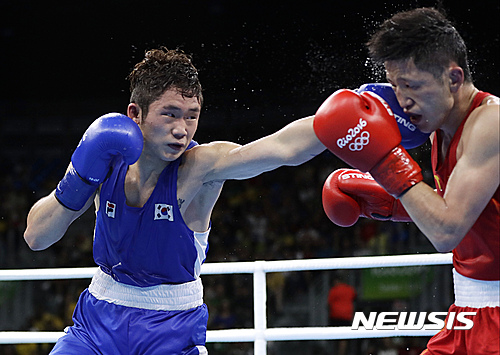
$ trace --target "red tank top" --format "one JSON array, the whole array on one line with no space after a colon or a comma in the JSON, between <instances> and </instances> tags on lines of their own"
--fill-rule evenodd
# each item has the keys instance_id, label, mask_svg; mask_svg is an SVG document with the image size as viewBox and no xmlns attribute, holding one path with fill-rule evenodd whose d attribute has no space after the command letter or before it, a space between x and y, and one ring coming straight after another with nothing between
<instances>
[{"instance_id":1,"label":"red tank top","mask_svg":"<svg viewBox=\"0 0 500 355\"><path fill-rule=\"evenodd\" d=\"M453 251L453 264L457 272L464 276L475 279L492 281L500 279L500 190L498 187L493 196L475 223L459 244ZM456 153L458 144L462 135L464 125L473 110L481 105L484 98L491 95L480 91L475 97L469 110L466 117L461 124L453 137L444 160L441 164L438 159L440 148L440 130L436 131L433 141L431 156L435 182L437 191L440 196L444 195L448 180L457 162Z\"/></svg>"}]
</instances>

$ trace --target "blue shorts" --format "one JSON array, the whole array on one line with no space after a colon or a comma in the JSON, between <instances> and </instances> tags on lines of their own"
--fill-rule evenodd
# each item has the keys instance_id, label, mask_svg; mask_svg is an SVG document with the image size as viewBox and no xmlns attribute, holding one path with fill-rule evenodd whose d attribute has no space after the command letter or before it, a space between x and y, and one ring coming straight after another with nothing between
<instances>
[{"instance_id":1,"label":"blue shorts","mask_svg":"<svg viewBox=\"0 0 500 355\"><path fill-rule=\"evenodd\" d=\"M159 311L128 307L123 306L96 299L87 289L81 295L74 312L73 317L74 325L68 328L65 335L60 338L50 354L73 354L77 355L88 354L120 355L125 354L149 355L160 354L198 355L207 354L205 346L208 316L208 310L205 304L195 308L184 311Z\"/></svg>"}]
</instances>

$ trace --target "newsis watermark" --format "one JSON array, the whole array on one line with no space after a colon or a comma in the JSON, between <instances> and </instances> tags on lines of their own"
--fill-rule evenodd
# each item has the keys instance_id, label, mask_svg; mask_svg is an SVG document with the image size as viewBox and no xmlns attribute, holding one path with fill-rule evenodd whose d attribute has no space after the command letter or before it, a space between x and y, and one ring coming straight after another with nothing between
<instances>
[{"instance_id":1,"label":"newsis watermark","mask_svg":"<svg viewBox=\"0 0 500 355\"><path fill-rule=\"evenodd\" d=\"M370 312L367 318L363 312L355 312L352 324L351 329L356 330L360 329L373 330L440 330L446 327L446 329L463 330L471 329L474 325L472 317L476 315L476 312L441 312Z\"/></svg>"}]
</instances>

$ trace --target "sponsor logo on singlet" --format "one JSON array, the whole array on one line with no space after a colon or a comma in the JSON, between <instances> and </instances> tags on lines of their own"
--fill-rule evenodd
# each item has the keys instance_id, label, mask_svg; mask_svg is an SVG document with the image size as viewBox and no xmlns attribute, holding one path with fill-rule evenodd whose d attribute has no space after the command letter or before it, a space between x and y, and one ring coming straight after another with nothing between
<instances>
[{"instance_id":1,"label":"sponsor logo on singlet","mask_svg":"<svg viewBox=\"0 0 500 355\"><path fill-rule=\"evenodd\" d=\"M115 218L116 204L112 202L108 201L106 201L106 215L110 218Z\"/></svg>"},{"instance_id":2,"label":"sponsor logo on singlet","mask_svg":"<svg viewBox=\"0 0 500 355\"><path fill-rule=\"evenodd\" d=\"M440 179L438 175L436 174L435 173L434 177L437 189L439 189L439 191L443 191L442 188Z\"/></svg>"}]
</instances>

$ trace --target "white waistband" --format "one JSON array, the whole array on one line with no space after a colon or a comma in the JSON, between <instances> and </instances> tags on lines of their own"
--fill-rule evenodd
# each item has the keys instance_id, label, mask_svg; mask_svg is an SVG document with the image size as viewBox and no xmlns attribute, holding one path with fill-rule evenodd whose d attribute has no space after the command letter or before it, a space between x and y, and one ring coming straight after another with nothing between
<instances>
[{"instance_id":1,"label":"white waistband","mask_svg":"<svg viewBox=\"0 0 500 355\"><path fill-rule=\"evenodd\" d=\"M455 300L455 305L462 307L484 308L485 307L500 307L500 281L487 281L472 279L459 274L455 269L453 269Z\"/></svg>"},{"instance_id":2,"label":"white waistband","mask_svg":"<svg viewBox=\"0 0 500 355\"><path fill-rule=\"evenodd\" d=\"M93 277L89 288L89 292L98 299L111 303L128 307L139 308L153 310L170 311L185 310L197 307L203 304L203 286L200 278L188 283L173 285L164 284L150 287L141 287L133 286L117 282L109 275L105 273L99 268Z\"/></svg>"}]
</instances>

